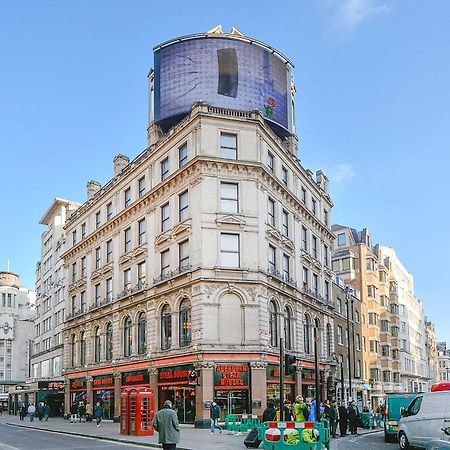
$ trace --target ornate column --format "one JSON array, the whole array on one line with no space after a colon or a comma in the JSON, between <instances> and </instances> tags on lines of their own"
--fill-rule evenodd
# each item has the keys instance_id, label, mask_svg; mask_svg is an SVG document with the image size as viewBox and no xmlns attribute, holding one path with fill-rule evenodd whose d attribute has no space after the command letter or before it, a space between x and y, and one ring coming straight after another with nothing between
<instances>
[{"instance_id":1,"label":"ornate column","mask_svg":"<svg viewBox=\"0 0 450 450\"><path fill-rule=\"evenodd\" d=\"M193 365L198 374L198 383L196 387L196 407L195 428L210 428L210 410L211 404L214 399L214 363L210 362L205 362L201 361Z\"/></svg>"},{"instance_id":2,"label":"ornate column","mask_svg":"<svg viewBox=\"0 0 450 450\"><path fill-rule=\"evenodd\" d=\"M86 378L87 399L87 401L94 407L93 397L93 393L92 386L93 379L92 375L87 375Z\"/></svg>"},{"instance_id":3,"label":"ornate column","mask_svg":"<svg viewBox=\"0 0 450 450\"><path fill-rule=\"evenodd\" d=\"M68 419L70 415L71 400L70 395L70 382L69 378L66 376L64 377L65 385L65 389L64 387L65 392L64 401L64 419Z\"/></svg>"},{"instance_id":4,"label":"ornate column","mask_svg":"<svg viewBox=\"0 0 450 450\"><path fill-rule=\"evenodd\" d=\"M300 366L301 365L298 365L296 370L296 374L295 383L296 381L295 388L295 396L302 395L302 370Z\"/></svg>"},{"instance_id":5,"label":"ornate column","mask_svg":"<svg viewBox=\"0 0 450 450\"><path fill-rule=\"evenodd\" d=\"M266 408L267 398L267 376L266 378L268 362L259 361L250 363L251 373L251 396L252 402L251 409L251 413L261 415Z\"/></svg>"},{"instance_id":6,"label":"ornate column","mask_svg":"<svg viewBox=\"0 0 450 450\"><path fill-rule=\"evenodd\" d=\"M113 375L114 379L114 422L117 422L116 423L120 421L120 407L121 385L121 374L116 367L114 369Z\"/></svg>"},{"instance_id":7,"label":"ornate column","mask_svg":"<svg viewBox=\"0 0 450 450\"><path fill-rule=\"evenodd\" d=\"M150 363L150 366L148 370L149 374L149 384L150 388L154 390L154 396L155 412L159 410L160 408L159 402L158 381L158 371L154 363Z\"/></svg>"}]
</instances>

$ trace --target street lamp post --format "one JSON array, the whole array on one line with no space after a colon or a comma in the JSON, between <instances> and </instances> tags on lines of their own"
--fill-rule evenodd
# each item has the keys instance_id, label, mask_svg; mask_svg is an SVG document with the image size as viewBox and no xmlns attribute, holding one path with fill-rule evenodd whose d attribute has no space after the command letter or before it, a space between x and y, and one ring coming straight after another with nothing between
<instances>
[{"instance_id":1,"label":"street lamp post","mask_svg":"<svg viewBox=\"0 0 450 450\"><path fill-rule=\"evenodd\" d=\"M349 395L352 398L352 379L351 358L351 354L350 335L351 337L350 328L350 312L349 308L350 298L350 287L346 286L345 290L346 302L346 316L347 328L347 351L348 367Z\"/></svg>"},{"instance_id":2,"label":"street lamp post","mask_svg":"<svg viewBox=\"0 0 450 450\"><path fill-rule=\"evenodd\" d=\"M320 403L319 380L319 372L318 349L318 343L319 339L317 323L314 323L313 329L314 339L314 349L315 371L315 398L316 420L319 420L320 414Z\"/></svg>"}]
</instances>

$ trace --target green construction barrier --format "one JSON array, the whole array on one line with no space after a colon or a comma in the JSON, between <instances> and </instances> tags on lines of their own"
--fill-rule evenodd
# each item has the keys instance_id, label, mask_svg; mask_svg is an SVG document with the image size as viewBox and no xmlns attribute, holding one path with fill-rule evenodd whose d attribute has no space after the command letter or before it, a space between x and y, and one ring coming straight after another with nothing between
<instances>
[{"instance_id":1,"label":"green construction barrier","mask_svg":"<svg viewBox=\"0 0 450 450\"><path fill-rule=\"evenodd\" d=\"M361 419L363 428L372 428L373 426L373 416L368 412L363 412L361 415Z\"/></svg>"},{"instance_id":2,"label":"green construction barrier","mask_svg":"<svg viewBox=\"0 0 450 450\"><path fill-rule=\"evenodd\" d=\"M321 450L325 449L330 450L330 432L328 420L324 419L319 422L265 422L260 425L258 433L259 438L262 442L262 447L266 450ZM311 437L314 432L313 430L317 430L318 436L316 441L312 441Z\"/></svg>"},{"instance_id":3,"label":"green construction barrier","mask_svg":"<svg viewBox=\"0 0 450 450\"><path fill-rule=\"evenodd\" d=\"M260 416L249 414L230 414L225 417L225 429L232 432L247 432L251 430L260 426L262 421Z\"/></svg>"}]
</instances>

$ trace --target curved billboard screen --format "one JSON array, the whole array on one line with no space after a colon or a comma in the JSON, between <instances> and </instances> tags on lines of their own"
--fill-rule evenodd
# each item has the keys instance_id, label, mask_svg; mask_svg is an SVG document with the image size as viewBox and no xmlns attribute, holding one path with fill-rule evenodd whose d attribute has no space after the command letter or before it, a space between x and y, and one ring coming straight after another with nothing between
<instances>
[{"instance_id":1,"label":"curved billboard screen","mask_svg":"<svg viewBox=\"0 0 450 450\"><path fill-rule=\"evenodd\" d=\"M290 65L271 49L242 40L220 37L202 37L176 41L155 50L155 122L161 122L188 113L193 103L197 101L205 101L213 106L241 110L260 110L266 119L276 123L286 130L291 131L290 96Z\"/></svg>"}]
</instances>

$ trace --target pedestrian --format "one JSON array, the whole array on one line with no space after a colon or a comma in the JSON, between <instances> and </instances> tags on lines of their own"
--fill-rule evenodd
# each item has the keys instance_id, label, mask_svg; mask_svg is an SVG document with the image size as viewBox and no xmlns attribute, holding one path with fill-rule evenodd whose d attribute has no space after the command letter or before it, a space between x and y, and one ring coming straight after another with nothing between
<instances>
[{"instance_id":1,"label":"pedestrian","mask_svg":"<svg viewBox=\"0 0 450 450\"><path fill-rule=\"evenodd\" d=\"M172 450L176 449L176 445L180 439L179 431L180 429L177 415L172 408L172 403L170 400L166 400L162 409L158 411L153 422L154 429L159 433L158 442L162 445L164 450Z\"/></svg>"},{"instance_id":2,"label":"pedestrian","mask_svg":"<svg viewBox=\"0 0 450 450\"><path fill-rule=\"evenodd\" d=\"M349 428L352 435L356 435L357 433L358 416L359 416L357 408L355 406L354 401L350 401L347 411L349 423Z\"/></svg>"},{"instance_id":3,"label":"pedestrian","mask_svg":"<svg viewBox=\"0 0 450 450\"><path fill-rule=\"evenodd\" d=\"M50 412L50 408L48 404L46 403L44 403L43 408L43 412L44 420L47 421L48 421L49 416Z\"/></svg>"},{"instance_id":4,"label":"pedestrian","mask_svg":"<svg viewBox=\"0 0 450 450\"><path fill-rule=\"evenodd\" d=\"M97 402L95 408L94 412L95 414L97 428L101 426L101 422L103 418L103 409L99 402Z\"/></svg>"},{"instance_id":5,"label":"pedestrian","mask_svg":"<svg viewBox=\"0 0 450 450\"><path fill-rule=\"evenodd\" d=\"M89 401L86 405L86 421L88 422L92 422L93 410L92 404Z\"/></svg>"},{"instance_id":6,"label":"pedestrian","mask_svg":"<svg viewBox=\"0 0 450 450\"><path fill-rule=\"evenodd\" d=\"M347 435L348 417L347 409L344 402L342 402L341 405L338 410L339 416L339 421L340 433L341 437L343 437Z\"/></svg>"},{"instance_id":7,"label":"pedestrian","mask_svg":"<svg viewBox=\"0 0 450 450\"><path fill-rule=\"evenodd\" d=\"M30 403L30 404L27 411L29 415L30 421L31 422L35 421L34 420L36 409L35 405L32 403Z\"/></svg>"},{"instance_id":8,"label":"pedestrian","mask_svg":"<svg viewBox=\"0 0 450 450\"><path fill-rule=\"evenodd\" d=\"M0 404L0 415L4 414L3 413L3 408L4 410L3 405Z\"/></svg>"},{"instance_id":9,"label":"pedestrian","mask_svg":"<svg viewBox=\"0 0 450 450\"><path fill-rule=\"evenodd\" d=\"M210 409L211 427L211 434L213 434L215 428L219 429L219 432L222 433L222 428L219 424L220 412L220 408L217 404L217 403L213 401Z\"/></svg>"},{"instance_id":10,"label":"pedestrian","mask_svg":"<svg viewBox=\"0 0 450 450\"><path fill-rule=\"evenodd\" d=\"M330 430L331 434L333 438L336 438L336 432L338 420L338 412L337 408L336 401L332 400L329 410Z\"/></svg>"},{"instance_id":11,"label":"pedestrian","mask_svg":"<svg viewBox=\"0 0 450 450\"><path fill-rule=\"evenodd\" d=\"M271 400L270 402L269 400L267 408L264 410L262 418L262 422L268 422L275 421L276 417L276 411L274 407L274 404Z\"/></svg>"},{"instance_id":12,"label":"pedestrian","mask_svg":"<svg viewBox=\"0 0 450 450\"><path fill-rule=\"evenodd\" d=\"M289 421L293 421L295 416L295 414L293 410L292 405L290 400L286 399L283 404L283 413L281 418L280 419L280 420Z\"/></svg>"},{"instance_id":13,"label":"pedestrian","mask_svg":"<svg viewBox=\"0 0 450 450\"><path fill-rule=\"evenodd\" d=\"M36 411L36 416L38 417L39 421L42 421L43 417L43 407L42 402L40 402L37 404Z\"/></svg>"},{"instance_id":14,"label":"pedestrian","mask_svg":"<svg viewBox=\"0 0 450 450\"><path fill-rule=\"evenodd\" d=\"M308 399L310 400L308 404L309 414L308 422L309 421L314 422L318 420L316 412L316 399Z\"/></svg>"},{"instance_id":15,"label":"pedestrian","mask_svg":"<svg viewBox=\"0 0 450 450\"><path fill-rule=\"evenodd\" d=\"M299 394L296 398L296 402L294 403L293 408L295 416L295 420L299 422L303 422L308 420L310 415L310 413L306 404L303 400L303 397Z\"/></svg>"},{"instance_id":16,"label":"pedestrian","mask_svg":"<svg viewBox=\"0 0 450 450\"><path fill-rule=\"evenodd\" d=\"M70 423L76 423L78 418L78 405L77 403L73 403L71 409Z\"/></svg>"},{"instance_id":17,"label":"pedestrian","mask_svg":"<svg viewBox=\"0 0 450 450\"><path fill-rule=\"evenodd\" d=\"M83 401L79 401L78 412L80 424L82 421L83 423L86 422L86 409L85 405Z\"/></svg>"},{"instance_id":18,"label":"pedestrian","mask_svg":"<svg viewBox=\"0 0 450 450\"><path fill-rule=\"evenodd\" d=\"M22 403L22 404L19 410L19 414L20 420L24 420L24 419L27 414L27 407L25 403Z\"/></svg>"}]
</instances>

